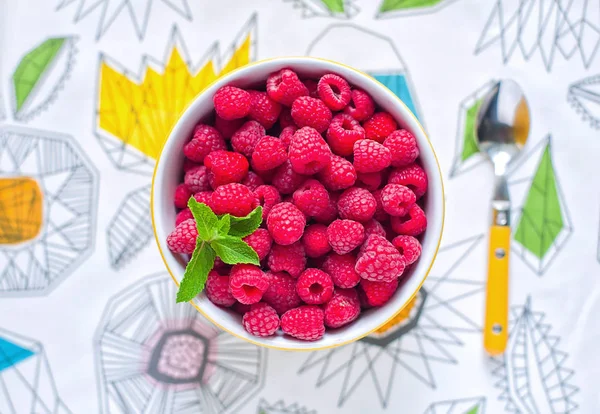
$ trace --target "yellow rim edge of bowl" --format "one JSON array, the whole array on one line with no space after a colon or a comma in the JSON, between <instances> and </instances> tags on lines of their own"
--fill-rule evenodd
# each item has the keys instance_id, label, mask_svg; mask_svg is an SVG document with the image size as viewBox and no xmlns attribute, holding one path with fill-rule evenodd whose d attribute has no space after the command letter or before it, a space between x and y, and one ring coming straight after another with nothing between
<instances>
[{"instance_id":1,"label":"yellow rim edge of bowl","mask_svg":"<svg viewBox=\"0 0 600 414\"><path fill-rule=\"evenodd\" d=\"M235 69L216 79L199 92L180 112L179 119L197 99L202 93L223 78L249 67L276 60L291 59L310 59L322 61L343 67L362 76L366 76L382 86L405 108L427 140L435 160L440 178L442 202L442 220L439 238L433 258L419 285L406 302L387 320L370 331L347 341L327 346L307 348L289 348L265 344L240 336L222 326L211 318L192 301L188 301L196 310L212 323L222 330L240 339L262 347L279 350L301 352L322 350L340 347L357 341L371 334L388 323L407 306L418 293L422 287L433 266L438 254L441 243L445 221L444 184L438 157L428 135L424 130L421 124L404 102L374 77L366 73L342 63L327 59L304 56L284 56L286 57L269 58L250 63ZM179 288L179 282L171 270L164 255L156 230L154 212L154 190L156 174L164 148L164 144L157 159L152 178L150 206L153 231L162 260L169 274ZM172 131L177 123L175 123L169 132L168 137L171 135Z\"/></svg>"}]
</instances>

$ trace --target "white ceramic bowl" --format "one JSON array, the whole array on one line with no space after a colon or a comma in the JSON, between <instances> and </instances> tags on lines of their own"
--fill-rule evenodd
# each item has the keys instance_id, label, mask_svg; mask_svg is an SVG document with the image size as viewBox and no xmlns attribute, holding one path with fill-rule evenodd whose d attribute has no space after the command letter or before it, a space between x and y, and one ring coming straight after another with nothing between
<instances>
[{"instance_id":1,"label":"white ceramic bowl","mask_svg":"<svg viewBox=\"0 0 600 414\"><path fill-rule=\"evenodd\" d=\"M177 285L183 277L186 265L183 258L170 252L166 244L166 238L174 227L176 212L173 202L173 194L182 177L183 147L192 134L194 126L213 111L212 97L219 88L229 84L240 87L250 87L266 80L269 74L287 67L294 69L302 77L317 78L326 73L336 73L344 77L351 84L368 92L382 109L390 113L402 127L410 131L416 136L420 150L420 160L428 176L429 185L424 207L428 220L428 226L422 241L422 255L409 274L403 276L404 280L391 300L383 306L363 312L358 320L340 329L327 331L322 339L313 342L301 341L282 334L267 338L261 338L250 335L243 328L240 315L216 306L202 293L191 302L198 311L220 328L238 337L258 345L288 350L311 350L335 347L355 341L367 335L386 323L405 307L419 290L430 270L438 250L442 233L444 214L444 197L441 171L434 150L421 125L403 102L387 88L370 76L350 67L327 60L304 57L270 59L251 64L229 73L212 84L196 97L187 108L174 127L165 144L156 166L152 186L152 217L155 235L162 257L169 272Z\"/></svg>"}]
</instances>

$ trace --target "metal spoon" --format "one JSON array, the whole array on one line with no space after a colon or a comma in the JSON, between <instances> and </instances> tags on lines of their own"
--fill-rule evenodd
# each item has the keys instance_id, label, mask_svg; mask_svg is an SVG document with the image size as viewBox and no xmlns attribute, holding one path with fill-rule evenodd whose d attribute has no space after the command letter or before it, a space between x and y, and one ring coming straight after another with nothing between
<instances>
[{"instance_id":1,"label":"metal spoon","mask_svg":"<svg viewBox=\"0 0 600 414\"><path fill-rule=\"evenodd\" d=\"M509 165L521 151L529 135L530 123L529 110L526 99L519 85L511 80L502 80L495 85L482 101L477 113L475 136L479 150L493 163L495 176L495 185L492 203L493 214L490 235L488 263L488 274L484 331L484 347L489 354L494 355L502 354L506 347L508 336L509 255L511 234L510 225L510 217L511 205L506 178Z\"/></svg>"}]
</instances>

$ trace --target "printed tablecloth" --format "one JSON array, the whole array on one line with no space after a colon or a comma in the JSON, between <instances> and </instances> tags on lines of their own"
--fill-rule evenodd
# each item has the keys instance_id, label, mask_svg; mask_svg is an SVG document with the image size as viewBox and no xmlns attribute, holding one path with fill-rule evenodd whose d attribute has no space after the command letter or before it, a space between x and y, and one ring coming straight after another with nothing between
<instances>
[{"instance_id":1,"label":"printed tablecloth","mask_svg":"<svg viewBox=\"0 0 600 414\"><path fill-rule=\"evenodd\" d=\"M600 413L600 335L599 192L600 156L600 0L4 0L0 8L0 413L322 413ZM164 139L183 107L214 78L248 62L281 55L309 55L336 59L369 72L402 98L425 126L437 150L446 181L447 220L442 248L432 273L407 312L382 331L340 349L294 354L257 348L216 329L187 304L175 304L175 286L166 273L154 241L149 214L149 188L152 170ZM532 113L532 129L526 152L510 176L510 193L514 202L510 340L505 356L489 359L481 348L491 171L475 148L471 128L477 106L494 80L514 77L525 89Z\"/></svg>"}]
</instances>

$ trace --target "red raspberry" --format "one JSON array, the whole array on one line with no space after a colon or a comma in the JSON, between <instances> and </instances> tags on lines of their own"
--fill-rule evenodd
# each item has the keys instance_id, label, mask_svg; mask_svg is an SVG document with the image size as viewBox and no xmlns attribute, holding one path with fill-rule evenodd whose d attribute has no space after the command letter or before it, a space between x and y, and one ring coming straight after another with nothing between
<instances>
[{"instance_id":1,"label":"red raspberry","mask_svg":"<svg viewBox=\"0 0 600 414\"><path fill-rule=\"evenodd\" d=\"M232 266L226 264L218 257L216 257L214 261L213 269L211 270L216 270L223 273L225 272L229 273L229 270L230 272Z\"/></svg>"},{"instance_id":2,"label":"red raspberry","mask_svg":"<svg viewBox=\"0 0 600 414\"><path fill-rule=\"evenodd\" d=\"M297 128L297 126L294 121L291 115L291 109L287 107L282 107L281 113L279 119L279 125L281 129L283 129L289 126L293 126Z\"/></svg>"},{"instance_id":3,"label":"red raspberry","mask_svg":"<svg viewBox=\"0 0 600 414\"><path fill-rule=\"evenodd\" d=\"M391 155L389 150L381 144L375 141L367 139L357 141L354 145L354 165L357 172L362 173L372 173L380 171L388 167L391 162Z\"/></svg>"},{"instance_id":4,"label":"red raspberry","mask_svg":"<svg viewBox=\"0 0 600 414\"><path fill-rule=\"evenodd\" d=\"M294 134L297 130L298 129L295 125L291 125L284 128L282 130L279 136L279 137L281 141L284 145L286 149L286 151L291 142L291 140Z\"/></svg>"},{"instance_id":5,"label":"red raspberry","mask_svg":"<svg viewBox=\"0 0 600 414\"><path fill-rule=\"evenodd\" d=\"M390 282L400 277L404 271L406 265L403 257L393 245L384 237L376 235L371 235L366 241L359 254L355 267L358 274L364 279L379 282Z\"/></svg>"},{"instance_id":6,"label":"red raspberry","mask_svg":"<svg viewBox=\"0 0 600 414\"><path fill-rule=\"evenodd\" d=\"M404 258L406 262L407 266L412 264L417 261L421 254L422 248L421 244L415 237L403 235L399 235L392 240L392 244L397 248L400 253Z\"/></svg>"},{"instance_id":7,"label":"red raspberry","mask_svg":"<svg viewBox=\"0 0 600 414\"><path fill-rule=\"evenodd\" d=\"M301 128L304 127L311 127L318 131L320 134L326 131L332 119L332 112L321 100L307 96L303 96L296 99L293 103L291 109L291 115L296 125Z\"/></svg>"},{"instance_id":8,"label":"red raspberry","mask_svg":"<svg viewBox=\"0 0 600 414\"><path fill-rule=\"evenodd\" d=\"M376 172L372 173L357 173L359 182L358 186L366 189L372 192L378 189L383 181L382 172Z\"/></svg>"},{"instance_id":9,"label":"red raspberry","mask_svg":"<svg viewBox=\"0 0 600 414\"><path fill-rule=\"evenodd\" d=\"M229 307L235 304L236 300L231 294L229 285L230 281L230 277L227 275L221 275L216 269L209 272L204 291L209 300L213 303L220 306Z\"/></svg>"},{"instance_id":10,"label":"red raspberry","mask_svg":"<svg viewBox=\"0 0 600 414\"><path fill-rule=\"evenodd\" d=\"M184 221L178 225L176 227L169 235L167 238L167 246L173 253L192 254L196 246L196 241L198 234L195 220L193 218Z\"/></svg>"},{"instance_id":11,"label":"red raspberry","mask_svg":"<svg viewBox=\"0 0 600 414\"><path fill-rule=\"evenodd\" d=\"M331 156L331 151L329 147L318 131L310 127L303 127L296 131L293 137L288 150L289 157L293 170L299 174L310 175L314 174L320 171L329 164Z\"/></svg>"},{"instance_id":12,"label":"red raspberry","mask_svg":"<svg viewBox=\"0 0 600 414\"><path fill-rule=\"evenodd\" d=\"M231 143L233 150L247 157L251 157L253 151L257 143L265 134L265 129L258 121L251 120L244 123L231 137Z\"/></svg>"},{"instance_id":13,"label":"red raspberry","mask_svg":"<svg viewBox=\"0 0 600 414\"><path fill-rule=\"evenodd\" d=\"M246 312L250 311L251 307L251 305L243 304L239 302L236 301L232 307L230 309L243 316Z\"/></svg>"},{"instance_id":14,"label":"red raspberry","mask_svg":"<svg viewBox=\"0 0 600 414\"><path fill-rule=\"evenodd\" d=\"M391 218L391 225L394 232L400 235L407 235L415 237L421 234L426 230L427 224L427 219L425 214L418 204L413 204L409 209L407 214L404 216Z\"/></svg>"},{"instance_id":15,"label":"red raspberry","mask_svg":"<svg viewBox=\"0 0 600 414\"><path fill-rule=\"evenodd\" d=\"M319 269L309 268L304 271L299 277L297 281L296 288L298 294L303 301L308 304L322 304L327 302L332 298L334 286L330 276L326 273Z\"/></svg>"},{"instance_id":16,"label":"red raspberry","mask_svg":"<svg viewBox=\"0 0 600 414\"><path fill-rule=\"evenodd\" d=\"M182 183L177 186L175 190L174 203L177 208L183 209L187 207L188 200L192 195L191 191L186 184Z\"/></svg>"},{"instance_id":17,"label":"red raspberry","mask_svg":"<svg viewBox=\"0 0 600 414\"><path fill-rule=\"evenodd\" d=\"M338 201L338 206L339 216L344 219L348 219L363 222L369 221L373 216L377 207L376 201L373 195L365 189L357 187L351 187L342 193Z\"/></svg>"},{"instance_id":18,"label":"red raspberry","mask_svg":"<svg viewBox=\"0 0 600 414\"><path fill-rule=\"evenodd\" d=\"M249 214L258 204L257 199L253 192L247 187L241 184L235 183L231 183L219 187L212 193L212 204L211 206L215 214L219 215L224 214L230 214L239 217L243 217Z\"/></svg>"},{"instance_id":19,"label":"red raspberry","mask_svg":"<svg viewBox=\"0 0 600 414\"><path fill-rule=\"evenodd\" d=\"M185 174L184 182L190 190L194 193L202 191L209 191L211 188L209 182L207 168L204 166L200 166L189 169Z\"/></svg>"},{"instance_id":20,"label":"red raspberry","mask_svg":"<svg viewBox=\"0 0 600 414\"><path fill-rule=\"evenodd\" d=\"M364 224L365 230L365 239L366 239L370 238L368 237L374 234L379 236L386 237L386 232L384 228L379 221L375 220L376 219L371 219L370 221Z\"/></svg>"},{"instance_id":21,"label":"red raspberry","mask_svg":"<svg viewBox=\"0 0 600 414\"><path fill-rule=\"evenodd\" d=\"M249 91L251 98L251 106L249 116L252 119L259 122L266 129L270 129L277 121L281 111L281 105L269 97L266 92L251 90Z\"/></svg>"},{"instance_id":22,"label":"red raspberry","mask_svg":"<svg viewBox=\"0 0 600 414\"><path fill-rule=\"evenodd\" d=\"M185 158L183 164L183 172L186 173L191 169L202 165L201 163L197 163L192 161L187 158Z\"/></svg>"},{"instance_id":23,"label":"red raspberry","mask_svg":"<svg viewBox=\"0 0 600 414\"><path fill-rule=\"evenodd\" d=\"M318 83L317 90L319 97L327 106L327 107L333 111L339 111L345 108L351 100L351 90L349 84L345 79L338 75L330 73L322 76Z\"/></svg>"},{"instance_id":24,"label":"red raspberry","mask_svg":"<svg viewBox=\"0 0 600 414\"><path fill-rule=\"evenodd\" d=\"M230 183L240 183L248 174L249 164L246 158L242 155L234 152L224 151L223 150L211 152L205 159L205 165L209 172L209 180L213 188Z\"/></svg>"},{"instance_id":25,"label":"red raspberry","mask_svg":"<svg viewBox=\"0 0 600 414\"><path fill-rule=\"evenodd\" d=\"M225 120L231 120L245 117L249 114L251 107L251 95L246 91L236 87L230 86L224 86L218 89L213 98L213 102L217 115Z\"/></svg>"},{"instance_id":26,"label":"red raspberry","mask_svg":"<svg viewBox=\"0 0 600 414\"><path fill-rule=\"evenodd\" d=\"M242 127L246 120L243 118L232 120L225 120L217 115L216 114L215 119L214 126L221 134L226 140L230 139L237 130Z\"/></svg>"},{"instance_id":27,"label":"red raspberry","mask_svg":"<svg viewBox=\"0 0 600 414\"><path fill-rule=\"evenodd\" d=\"M388 302L395 292L398 286L398 278L390 282L376 282L362 279L360 283L361 290L365 295L368 306L381 306Z\"/></svg>"},{"instance_id":28,"label":"red raspberry","mask_svg":"<svg viewBox=\"0 0 600 414\"><path fill-rule=\"evenodd\" d=\"M254 190L254 193L258 199L259 205L263 206L263 220L266 220L269 214L272 207L281 202L281 198L279 193L275 187L268 185L261 185Z\"/></svg>"},{"instance_id":29,"label":"red raspberry","mask_svg":"<svg viewBox=\"0 0 600 414\"><path fill-rule=\"evenodd\" d=\"M202 192L198 192L193 195L194 199L199 203L202 203L206 205L212 209L212 191L200 191Z\"/></svg>"},{"instance_id":30,"label":"red raspberry","mask_svg":"<svg viewBox=\"0 0 600 414\"><path fill-rule=\"evenodd\" d=\"M193 216L190 209L188 208L186 208L182 210L176 215L176 226L185 220L193 218Z\"/></svg>"},{"instance_id":31,"label":"red raspberry","mask_svg":"<svg viewBox=\"0 0 600 414\"><path fill-rule=\"evenodd\" d=\"M241 183L249 188L253 191L254 191L260 186L264 185L265 183L263 179L258 175L252 171L249 171L247 176L246 177Z\"/></svg>"},{"instance_id":32,"label":"red raspberry","mask_svg":"<svg viewBox=\"0 0 600 414\"><path fill-rule=\"evenodd\" d=\"M302 240L306 254L310 258L315 258L326 255L331 249L327 237L327 226L320 224L312 224L306 228Z\"/></svg>"},{"instance_id":33,"label":"red raspberry","mask_svg":"<svg viewBox=\"0 0 600 414\"><path fill-rule=\"evenodd\" d=\"M373 217L375 219L381 222L382 222L386 221L389 217L388 215L383 208L381 197L382 190L381 189L373 192L372 194L375 199L377 204L375 213Z\"/></svg>"},{"instance_id":34,"label":"red raspberry","mask_svg":"<svg viewBox=\"0 0 600 414\"><path fill-rule=\"evenodd\" d=\"M418 201L425 193L428 186L428 180L425 172L418 164L414 163L403 168L397 168L393 169L389 176L388 183L405 185L412 190Z\"/></svg>"},{"instance_id":35,"label":"red raspberry","mask_svg":"<svg viewBox=\"0 0 600 414\"><path fill-rule=\"evenodd\" d=\"M251 248L255 250L258 256L261 261L267 257L270 252L272 244L272 239L269 233L266 229L259 228L249 235L242 239L247 243Z\"/></svg>"},{"instance_id":36,"label":"red raspberry","mask_svg":"<svg viewBox=\"0 0 600 414\"><path fill-rule=\"evenodd\" d=\"M270 277L270 286L264 294L262 300L272 306L280 315L291 309L301 305L302 302L296 291L296 280L284 272L275 272L266 274Z\"/></svg>"},{"instance_id":37,"label":"red raspberry","mask_svg":"<svg viewBox=\"0 0 600 414\"><path fill-rule=\"evenodd\" d=\"M276 204L271 210L267 218L267 227L273 239L277 244L284 245L289 245L294 243L302 237L306 223L305 215L295 206L291 203L287 202Z\"/></svg>"},{"instance_id":38,"label":"red raspberry","mask_svg":"<svg viewBox=\"0 0 600 414\"><path fill-rule=\"evenodd\" d=\"M335 253L330 253L327 257L323 264L322 269L330 275L335 286L342 288L351 288L357 285L361 279L357 272L355 270L356 257L354 255L350 254L339 255Z\"/></svg>"},{"instance_id":39,"label":"red raspberry","mask_svg":"<svg viewBox=\"0 0 600 414\"><path fill-rule=\"evenodd\" d=\"M268 266L271 271L276 272L286 271L291 277L297 279L306 266L306 258L304 248L302 243L298 242L291 245L284 246L276 244L273 245L268 259Z\"/></svg>"},{"instance_id":40,"label":"red raspberry","mask_svg":"<svg viewBox=\"0 0 600 414\"><path fill-rule=\"evenodd\" d=\"M281 318L281 327L284 333L302 340L312 341L320 339L325 334L324 317L324 313L321 307L305 305L290 310L284 313Z\"/></svg>"},{"instance_id":41,"label":"red raspberry","mask_svg":"<svg viewBox=\"0 0 600 414\"><path fill-rule=\"evenodd\" d=\"M388 184L382 189L381 196L381 200L383 208L386 212L392 216L403 216L407 214L409 207L417 201L414 193L409 188L399 184Z\"/></svg>"},{"instance_id":42,"label":"red raspberry","mask_svg":"<svg viewBox=\"0 0 600 414\"><path fill-rule=\"evenodd\" d=\"M295 206L307 216L317 216L323 213L327 208L329 204L329 194L323 185L318 181L314 179L309 179L302 184L293 194L293 202Z\"/></svg>"},{"instance_id":43,"label":"red raspberry","mask_svg":"<svg viewBox=\"0 0 600 414\"><path fill-rule=\"evenodd\" d=\"M250 264L238 264L233 266L230 273L230 290L233 297L243 304L252 304L260 301L265 291L268 289L270 281L269 277L258 267Z\"/></svg>"},{"instance_id":44,"label":"red raspberry","mask_svg":"<svg viewBox=\"0 0 600 414\"><path fill-rule=\"evenodd\" d=\"M307 88L308 92L309 92L308 96L315 98L319 98L318 93L318 82L311 79L306 79L302 81Z\"/></svg>"},{"instance_id":45,"label":"red raspberry","mask_svg":"<svg viewBox=\"0 0 600 414\"><path fill-rule=\"evenodd\" d=\"M334 252L342 255L350 252L362 244L365 236L363 224L352 220L339 220L339 219L332 222L327 229L327 234L328 240Z\"/></svg>"},{"instance_id":46,"label":"red raspberry","mask_svg":"<svg viewBox=\"0 0 600 414\"><path fill-rule=\"evenodd\" d=\"M262 302L251 305L251 309L243 315L242 324L247 332L255 336L262 337L266 337L274 335L278 328L280 323L277 313L272 307L265 303Z\"/></svg>"},{"instance_id":47,"label":"red raspberry","mask_svg":"<svg viewBox=\"0 0 600 414\"><path fill-rule=\"evenodd\" d=\"M343 156L347 156L352 155L354 143L357 141L365 138L365 132L360 123L349 115L341 113L343 114L337 114L332 120L327 130L327 141L334 153Z\"/></svg>"},{"instance_id":48,"label":"red raspberry","mask_svg":"<svg viewBox=\"0 0 600 414\"><path fill-rule=\"evenodd\" d=\"M294 101L299 97L308 95L309 91L299 78L297 74L291 69L283 69L278 72L273 73L267 78L266 85L266 91L270 98L286 106L291 106Z\"/></svg>"},{"instance_id":49,"label":"red raspberry","mask_svg":"<svg viewBox=\"0 0 600 414\"><path fill-rule=\"evenodd\" d=\"M362 124L367 138L381 143L393 132L397 129L397 124L393 117L388 112L377 112Z\"/></svg>"},{"instance_id":50,"label":"red raspberry","mask_svg":"<svg viewBox=\"0 0 600 414\"><path fill-rule=\"evenodd\" d=\"M329 193L329 203L326 209L316 216L312 218L317 222L323 224L329 224L337 218L338 216L337 202L340 196L336 193Z\"/></svg>"},{"instance_id":51,"label":"red raspberry","mask_svg":"<svg viewBox=\"0 0 600 414\"><path fill-rule=\"evenodd\" d=\"M287 153L284 143L278 138L267 136L262 137L256 145L252 154L252 168L258 171L262 171L274 169L284 163L287 159Z\"/></svg>"},{"instance_id":52,"label":"red raspberry","mask_svg":"<svg viewBox=\"0 0 600 414\"><path fill-rule=\"evenodd\" d=\"M282 194L291 194L305 181L307 177L298 173L293 170L291 162L288 160L277 169L273 177L272 181L272 185Z\"/></svg>"},{"instance_id":53,"label":"red raspberry","mask_svg":"<svg viewBox=\"0 0 600 414\"><path fill-rule=\"evenodd\" d=\"M355 289L336 289L332 299L324 306L324 321L326 326L330 328L339 328L357 319L361 310L358 295Z\"/></svg>"},{"instance_id":54,"label":"red raspberry","mask_svg":"<svg viewBox=\"0 0 600 414\"><path fill-rule=\"evenodd\" d=\"M335 191L345 189L354 185L357 178L357 174L353 165L349 161L342 157L332 154L329 162L319 174L319 178L328 190Z\"/></svg>"},{"instance_id":55,"label":"red raspberry","mask_svg":"<svg viewBox=\"0 0 600 414\"><path fill-rule=\"evenodd\" d=\"M344 109L344 113L348 114L358 121L361 122L366 120L372 116L375 110L375 105L371 97L365 92L359 89L353 89L351 93L351 100L348 105Z\"/></svg>"},{"instance_id":56,"label":"red raspberry","mask_svg":"<svg viewBox=\"0 0 600 414\"><path fill-rule=\"evenodd\" d=\"M392 159L391 165L395 167L404 167L414 162L419 157L419 150L415 136L407 130L401 129L403 130L397 130L393 132L387 137L383 143L383 145L389 149L391 153Z\"/></svg>"},{"instance_id":57,"label":"red raspberry","mask_svg":"<svg viewBox=\"0 0 600 414\"><path fill-rule=\"evenodd\" d=\"M219 131L213 127L204 124L200 124L195 127L192 139L184 145L183 151L186 157L191 160L198 163L202 163L208 154L214 151L227 149L226 143L223 137Z\"/></svg>"}]
</instances>

